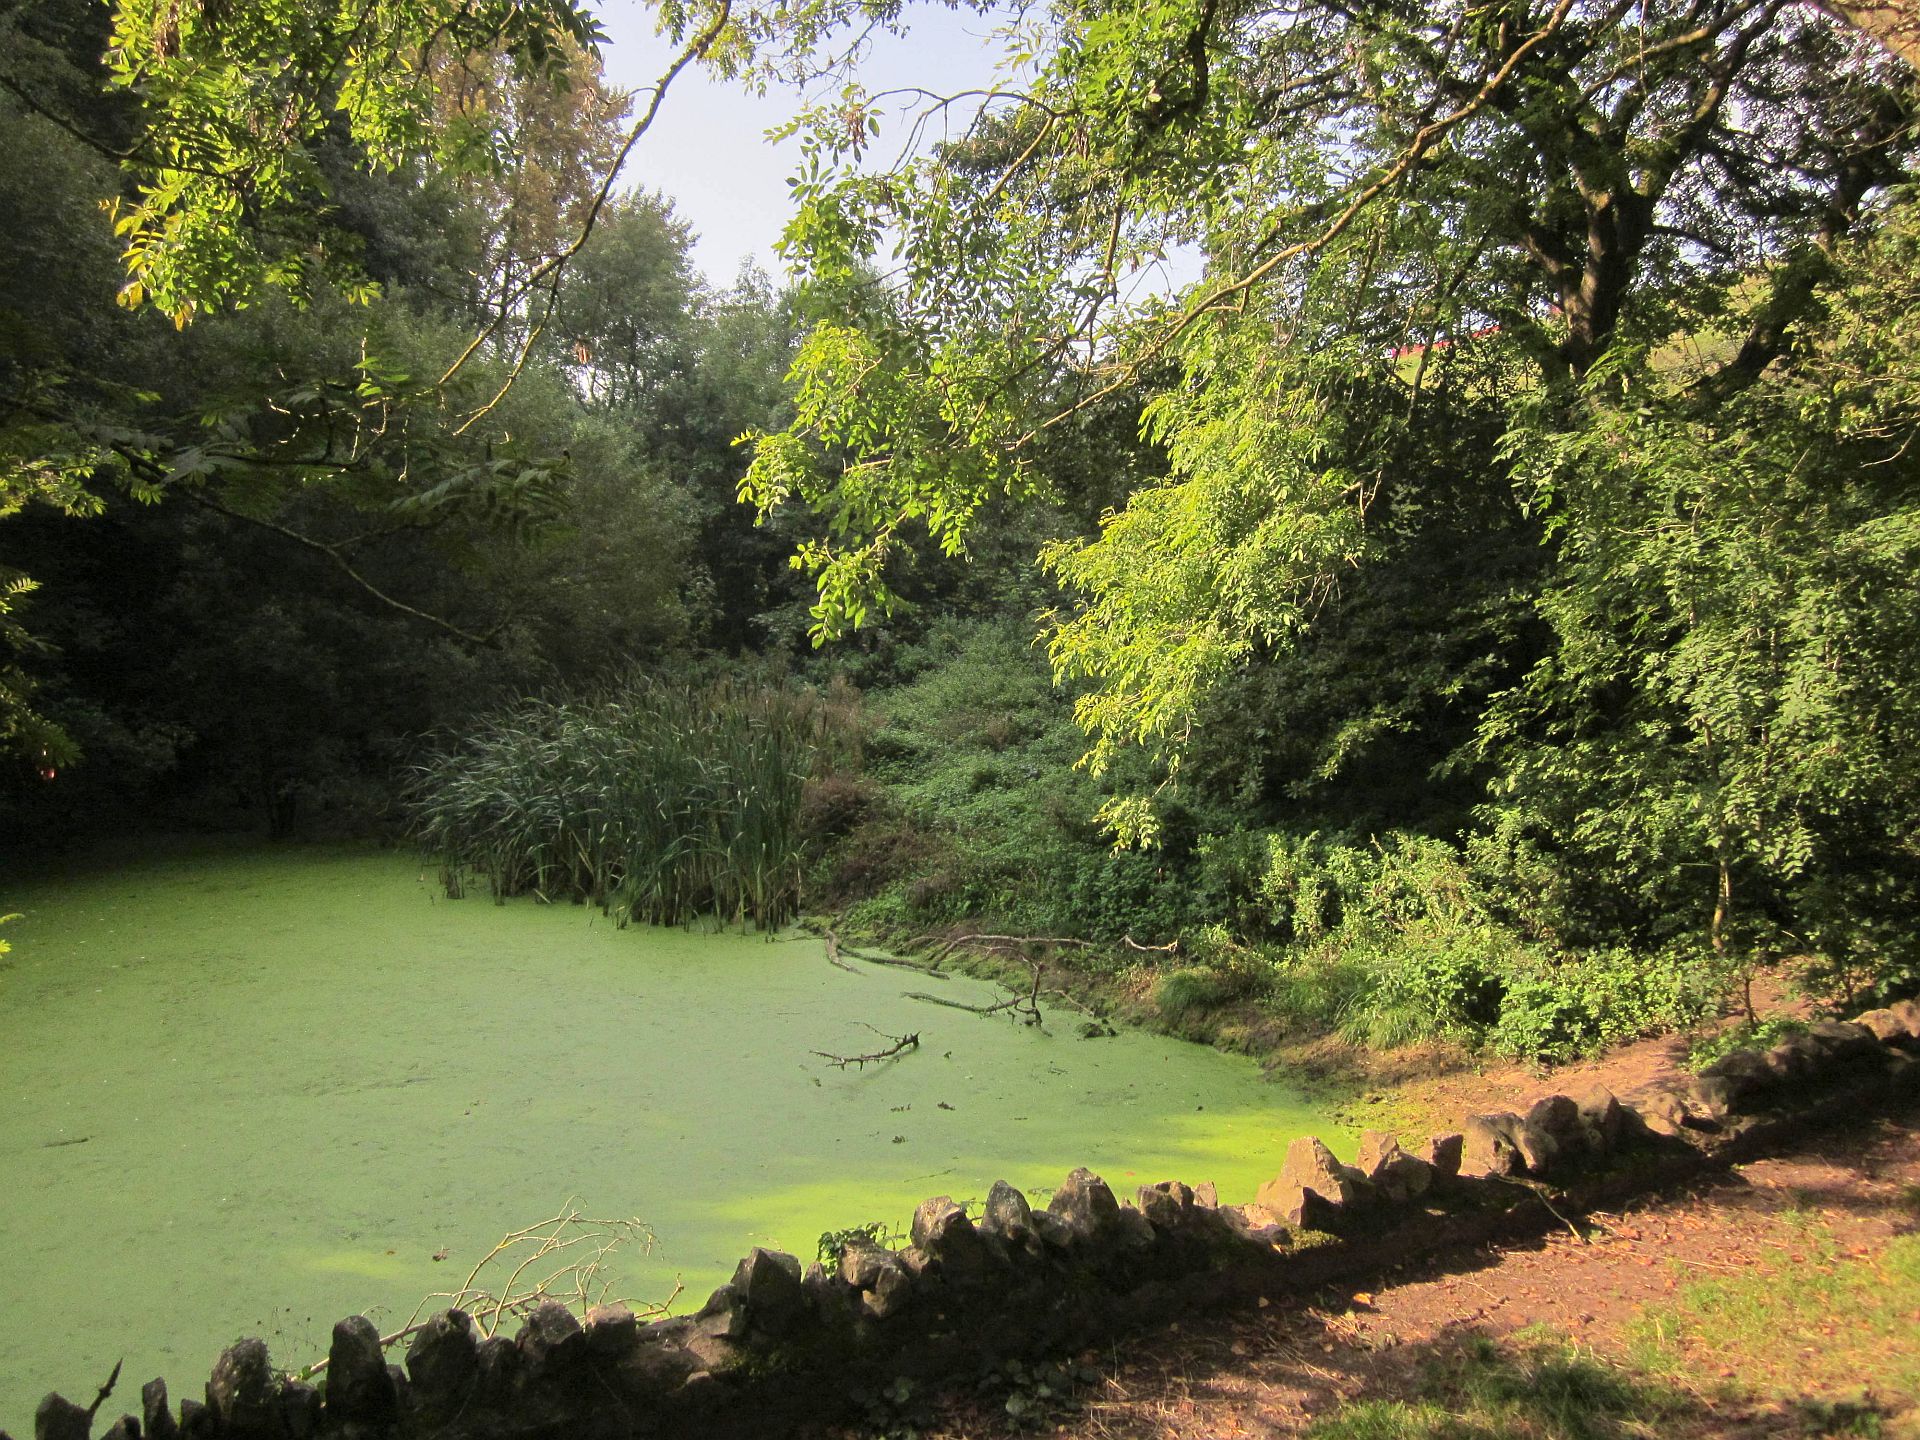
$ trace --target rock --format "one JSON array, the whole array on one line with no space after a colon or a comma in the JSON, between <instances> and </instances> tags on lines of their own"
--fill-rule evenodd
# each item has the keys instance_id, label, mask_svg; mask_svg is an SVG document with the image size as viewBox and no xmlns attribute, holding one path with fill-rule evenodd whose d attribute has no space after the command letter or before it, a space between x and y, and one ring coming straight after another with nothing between
<instances>
[{"instance_id":1,"label":"rock","mask_svg":"<svg viewBox=\"0 0 1920 1440\"><path fill-rule=\"evenodd\" d=\"M1353 1166L1370 1179L1392 1156L1403 1153L1396 1136L1389 1132L1368 1129L1362 1134Z\"/></svg>"},{"instance_id":2,"label":"rock","mask_svg":"<svg viewBox=\"0 0 1920 1440\"><path fill-rule=\"evenodd\" d=\"M1217 1188L1214 1182L1209 1181L1202 1183L1194 1188L1194 1203L1201 1208L1210 1209L1219 1209Z\"/></svg>"},{"instance_id":3,"label":"rock","mask_svg":"<svg viewBox=\"0 0 1920 1440\"><path fill-rule=\"evenodd\" d=\"M289 1379L283 1383L280 1399L282 1428L287 1440L308 1440L319 1431L322 1420L322 1400L319 1391L311 1385L301 1381Z\"/></svg>"},{"instance_id":4,"label":"rock","mask_svg":"<svg viewBox=\"0 0 1920 1440\"><path fill-rule=\"evenodd\" d=\"M900 1268L898 1259L890 1251L871 1243L854 1242L843 1248L840 1259L840 1274L842 1279L857 1290L866 1291L873 1289L879 1282L883 1273Z\"/></svg>"},{"instance_id":5,"label":"rock","mask_svg":"<svg viewBox=\"0 0 1920 1440\"><path fill-rule=\"evenodd\" d=\"M1055 1191L1048 1205L1048 1212L1064 1222L1076 1235L1091 1238L1112 1226L1117 1220L1120 1207L1111 1190L1100 1177L1083 1167L1071 1172L1061 1187Z\"/></svg>"},{"instance_id":6,"label":"rock","mask_svg":"<svg viewBox=\"0 0 1920 1440\"><path fill-rule=\"evenodd\" d=\"M1655 1134L1670 1137L1680 1136L1693 1117L1686 1100L1679 1092L1667 1087L1656 1087L1635 1092L1631 1099L1631 1107L1645 1128Z\"/></svg>"},{"instance_id":7,"label":"rock","mask_svg":"<svg viewBox=\"0 0 1920 1440\"><path fill-rule=\"evenodd\" d=\"M142 1386L142 1416L144 1433L151 1440L174 1440L179 1432L170 1408L168 1392L163 1378L156 1378Z\"/></svg>"},{"instance_id":8,"label":"rock","mask_svg":"<svg viewBox=\"0 0 1920 1440\"><path fill-rule=\"evenodd\" d=\"M439 1414L464 1404L478 1377L477 1332L471 1317L460 1309L450 1309L432 1316L411 1341L405 1359L406 1372L416 1397L430 1413Z\"/></svg>"},{"instance_id":9,"label":"rock","mask_svg":"<svg viewBox=\"0 0 1920 1440\"><path fill-rule=\"evenodd\" d=\"M207 1386L208 1404L224 1428L245 1436L277 1433L279 1376L272 1366L266 1344L257 1338L247 1338L226 1349L217 1360Z\"/></svg>"},{"instance_id":10,"label":"rock","mask_svg":"<svg viewBox=\"0 0 1920 1440\"><path fill-rule=\"evenodd\" d=\"M1024 1194L1003 1180L996 1180L990 1188L986 1202L983 1223L1009 1238L1017 1238L1032 1233L1032 1209Z\"/></svg>"},{"instance_id":11,"label":"rock","mask_svg":"<svg viewBox=\"0 0 1920 1440\"><path fill-rule=\"evenodd\" d=\"M1034 1211L1031 1218L1033 1233L1048 1246L1063 1250L1072 1246L1077 1235L1073 1226L1050 1210Z\"/></svg>"},{"instance_id":12,"label":"rock","mask_svg":"<svg viewBox=\"0 0 1920 1440\"><path fill-rule=\"evenodd\" d=\"M1904 1029L1907 1041L1913 1044L1920 1044L1920 1000L1906 999L1885 1008Z\"/></svg>"},{"instance_id":13,"label":"rock","mask_svg":"<svg viewBox=\"0 0 1920 1440\"><path fill-rule=\"evenodd\" d=\"M1809 1025L1806 1035L1822 1048L1830 1060L1837 1064L1851 1063L1878 1057L1879 1043L1870 1028L1858 1023L1837 1021L1820 1021Z\"/></svg>"},{"instance_id":14,"label":"rock","mask_svg":"<svg viewBox=\"0 0 1920 1440\"><path fill-rule=\"evenodd\" d=\"M214 1434L218 1426L218 1420L204 1404L189 1397L184 1397L179 1406L178 1434L185 1440L192 1440L196 1437Z\"/></svg>"},{"instance_id":15,"label":"rock","mask_svg":"<svg viewBox=\"0 0 1920 1440\"><path fill-rule=\"evenodd\" d=\"M840 1276L837 1271L830 1272L821 1264L817 1262L808 1267L803 1277L802 1287L812 1312L820 1324L829 1325L844 1322L851 1317L854 1291Z\"/></svg>"},{"instance_id":16,"label":"rock","mask_svg":"<svg viewBox=\"0 0 1920 1440\"><path fill-rule=\"evenodd\" d=\"M1168 1181L1139 1187L1136 1196L1137 1208L1156 1229L1170 1231L1181 1229L1190 1222L1195 1207L1194 1192L1182 1182Z\"/></svg>"},{"instance_id":17,"label":"rock","mask_svg":"<svg viewBox=\"0 0 1920 1440\"><path fill-rule=\"evenodd\" d=\"M1804 1081L1813 1076L1823 1063L1824 1056L1819 1046L1799 1034L1785 1036L1764 1054L1763 1059L1778 1083L1788 1085Z\"/></svg>"},{"instance_id":18,"label":"rock","mask_svg":"<svg viewBox=\"0 0 1920 1440\"><path fill-rule=\"evenodd\" d=\"M1513 1176L1526 1167L1516 1137L1523 1123L1519 1117L1510 1113L1470 1116L1463 1126L1459 1176L1471 1179Z\"/></svg>"},{"instance_id":19,"label":"rock","mask_svg":"<svg viewBox=\"0 0 1920 1440\"><path fill-rule=\"evenodd\" d=\"M525 1358L518 1345L504 1336L495 1334L479 1341L475 1351L476 1368L475 1389L483 1402L490 1397L496 1401L512 1395L518 1388L526 1370Z\"/></svg>"},{"instance_id":20,"label":"rock","mask_svg":"<svg viewBox=\"0 0 1920 1440\"><path fill-rule=\"evenodd\" d=\"M1527 1118L1522 1118L1514 1131L1513 1138L1526 1173L1535 1176L1544 1176L1564 1153L1559 1141L1542 1126Z\"/></svg>"},{"instance_id":21,"label":"rock","mask_svg":"<svg viewBox=\"0 0 1920 1440\"><path fill-rule=\"evenodd\" d=\"M698 1368L698 1373L708 1373L728 1370L738 1363L741 1352L740 1342L722 1335L705 1333L696 1330L688 1332L683 1341L684 1350Z\"/></svg>"},{"instance_id":22,"label":"rock","mask_svg":"<svg viewBox=\"0 0 1920 1440\"><path fill-rule=\"evenodd\" d=\"M786 1253L755 1247L737 1266L731 1285L744 1302L749 1326L769 1334L784 1334L805 1315L805 1296L802 1287L802 1267L798 1258Z\"/></svg>"},{"instance_id":23,"label":"rock","mask_svg":"<svg viewBox=\"0 0 1920 1440\"><path fill-rule=\"evenodd\" d=\"M49 1393L40 1403L35 1413L34 1430L35 1440L88 1440L91 1421L90 1412L55 1393Z\"/></svg>"},{"instance_id":24,"label":"rock","mask_svg":"<svg viewBox=\"0 0 1920 1440\"><path fill-rule=\"evenodd\" d=\"M1564 1094L1552 1094L1537 1100L1529 1109L1524 1118L1524 1125L1535 1128L1550 1138L1559 1154L1570 1157L1587 1149L1587 1138L1578 1102Z\"/></svg>"},{"instance_id":25,"label":"rock","mask_svg":"<svg viewBox=\"0 0 1920 1440\"><path fill-rule=\"evenodd\" d=\"M1735 1049L1702 1069L1695 1081L1717 1082L1714 1093L1701 1092L1700 1106L1716 1118L1723 1118L1728 1115L1752 1113L1758 1101L1778 1086L1779 1079L1763 1055L1755 1049Z\"/></svg>"},{"instance_id":26,"label":"rock","mask_svg":"<svg viewBox=\"0 0 1920 1440\"><path fill-rule=\"evenodd\" d=\"M1606 1154L1617 1148L1625 1126L1625 1116L1617 1097L1605 1086L1596 1084L1582 1091L1575 1099L1588 1148L1596 1154Z\"/></svg>"},{"instance_id":27,"label":"rock","mask_svg":"<svg viewBox=\"0 0 1920 1440\"><path fill-rule=\"evenodd\" d=\"M917 1280L935 1270L938 1263L934 1256L916 1246L910 1245L903 1250L896 1252L900 1264L911 1280Z\"/></svg>"},{"instance_id":28,"label":"rock","mask_svg":"<svg viewBox=\"0 0 1920 1440\"><path fill-rule=\"evenodd\" d=\"M1219 1207L1217 1215L1228 1230L1243 1241L1269 1247L1284 1246L1291 1238L1291 1232L1282 1224L1280 1215L1255 1202L1244 1205ZM1316 1196L1312 1203L1324 1205Z\"/></svg>"},{"instance_id":29,"label":"rock","mask_svg":"<svg viewBox=\"0 0 1920 1440\"><path fill-rule=\"evenodd\" d=\"M1684 1104L1689 1120L1705 1119L1717 1123L1742 1112L1744 1095L1750 1093L1750 1087L1728 1079L1724 1076L1702 1073L1691 1077L1683 1085Z\"/></svg>"},{"instance_id":30,"label":"rock","mask_svg":"<svg viewBox=\"0 0 1920 1440\"><path fill-rule=\"evenodd\" d=\"M1318 1193L1277 1177L1261 1187L1251 1208L1271 1216L1271 1223L1293 1229L1327 1230L1337 1224L1341 1212L1339 1206ZM1260 1224L1260 1217L1249 1215L1249 1220Z\"/></svg>"},{"instance_id":31,"label":"rock","mask_svg":"<svg viewBox=\"0 0 1920 1440\"><path fill-rule=\"evenodd\" d=\"M1386 1132L1368 1131L1363 1135L1355 1166L1382 1198L1392 1203L1403 1203L1426 1192L1433 1184L1434 1170L1430 1164L1403 1151L1396 1138Z\"/></svg>"},{"instance_id":32,"label":"rock","mask_svg":"<svg viewBox=\"0 0 1920 1440\"><path fill-rule=\"evenodd\" d=\"M384 1425L393 1421L399 1408L376 1326L362 1314L342 1319L333 1328L328 1358L325 1409L327 1418L345 1423Z\"/></svg>"},{"instance_id":33,"label":"rock","mask_svg":"<svg viewBox=\"0 0 1920 1440\"><path fill-rule=\"evenodd\" d=\"M884 1320L897 1313L904 1308L911 1296L911 1282L902 1267L896 1266L881 1271L872 1290L862 1292L859 1304L864 1311L875 1319Z\"/></svg>"},{"instance_id":34,"label":"rock","mask_svg":"<svg viewBox=\"0 0 1920 1440\"><path fill-rule=\"evenodd\" d=\"M734 1341L744 1338L748 1328L747 1309L735 1286L730 1282L717 1288L693 1318L693 1331L699 1335Z\"/></svg>"},{"instance_id":35,"label":"rock","mask_svg":"<svg viewBox=\"0 0 1920 1440\"><path fill-rule=\"evenodd\" d=\"M563 1302L549 1299L541 1302L527 1318L515 1338L515 1343L530 1370L549 1370L562 1367L585 1352L585 1336L580 1322Z\"/></svg>"},{"instance_id":36,"label":"rock","mask_svg":"<svg viewBox=\"0 0 1920 1440\"><path fill-rule=\"evenodd\" d=\"M934 1258L942 1268L963 1275L976 1273L985 1262L986 1254L981 1238L965 1211L948 1196L938 1196L925 1201L916 1210L911 1227L912 1243Z\"/></svg>"},{"instance_id":37,"label":"rock","mask_svg":"<svg viewBox=\"0 0 1920 1440\"><path fill-rule=\"evenodd\" d=\"M1363 1198L1359 1182L1363 1178L1358 1171L1341 1164L1326 1145L1316 1137L1299 1137L1290 1144L1277 1182L1282 1187L1295 1187L1314 1192L1323 1200L1333 1205L1351 1205Z\"/></svg>"},{"instance_id":38,"label":"rock","mask_svg":"<svg viewBox=\"0 0 1920 1440\"><path fill-rule=\"evenodd\" d=\"M1432 1167L1435 1180L1449 1180L1459 1175L1463 1156L1464 1134L1457 1132L1448 1132L1433 1135L1413 1154Z\"/></svg>"},{"instance_id":39,"label":"rock","mask_svg":"<svg viewBox=\"0 0 1920 1440\"><path fill-rule=\"evenodd\" d=\"M1137 1249L1150 1248L1155 1242L1155 1233L1152 1225L1140 1210L1130 1207L1121 1207L1109 1232L1124 1248Z\"/></svg>"},{"instance_id":40,"label":"rock","mask_svg":"<svg viewBox=\"0 0 1920 1440\"><path fill-rule=\"evenodd\" d=\"M1870 1010L1858 1016L1855 1022L1867 1028L1881 1044L1900 1045L1912 1038L1902 1017L1889 1007Z\"/></svg>"},{"instance_id":41,"label":"rock","mask_svg":"<svg viewBox=\"0 0 1920 1440\"><path fill-rule=\"evenodd\" d=\"M103 1435L102 1440L141 1440L141 1421L131 1414L122 1414Z\"/></svg>"},{"instance_id":42,"label":"rock","mask_svg":"<svg viewBox=\"0 0 1920 1440\"><path fill-rule=\"evenodd\" d=\"M629 1307L618 1302L589 1307L584 1326L587 1352L599 1358L612 1358L627 1354L638 1342L638 1320Z\"/></svg>"}]
</instances>

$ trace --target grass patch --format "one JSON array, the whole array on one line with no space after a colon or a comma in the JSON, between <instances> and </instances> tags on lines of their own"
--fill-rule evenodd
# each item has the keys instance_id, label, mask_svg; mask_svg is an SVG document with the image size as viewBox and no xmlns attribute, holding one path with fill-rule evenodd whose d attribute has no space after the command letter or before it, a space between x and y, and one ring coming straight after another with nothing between
<instances>
[{"instance_id":1,"label":"grass patch","mask_svg":"<svg viewBox=\"0 0 1920 1440\"><path fill-rule=\"evenodd\" d=\"M1670 1433L1690 1408L1685 1399L1665 1386L1636 1378L1563 1343L1504 1344L1477 1337L1426 1368L1416 1399L1361 1402L1319 1420L1307 1432L1307 1440L1619 1440Z\"/></svg>"},{"instance_id":2,"label":"grass patch","mask_svg":"<svg viewBox=\"0 0 1920 1440\"><path fill-rule=\"evenodd\" d=\"M1898 1236L1876 1255L1848 1255L1828 1225L1809 1215L1775 1258L1742 1275L1694 1280L1682 1288L1672 1304L1648 1313L1635 1325L1631 1351L1635 1362L1653 1374L1707 1376L1731 1372L1743 1389L1792 1397L1821 1389L1840 1396L1915 1399L1920 1392L1920 1235Z\"/></svg>"}]
</instances>

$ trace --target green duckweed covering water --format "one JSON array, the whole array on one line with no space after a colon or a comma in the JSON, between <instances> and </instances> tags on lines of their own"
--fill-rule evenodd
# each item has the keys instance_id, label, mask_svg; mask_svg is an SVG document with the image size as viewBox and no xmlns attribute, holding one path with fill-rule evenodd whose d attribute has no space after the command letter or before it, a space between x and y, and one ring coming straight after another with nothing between
<instances>
[{"instance_id":1,"label":"green duckweed covering water","mask_svg":"<svg viewBox=\"0 0 1920 1440\"><path fill-rule=\"evenodd\" d=\"M981 1197L995 1177L1038 1190L1086 1163L1124 1195L1154 1179L1216 1180L1224 1200L1248 1199L1296 1134L1327 1128L1300 1098L1263 1081L1252 1063L1146 1033L1082 1040L1070 1015L1044 1032L907 998L913 989L981 1003L991 988L854 962L856 974L831 967L817 941L615 927L584 908L445 900L417 863L389 852L207 848L6 886L15 952L0 963L0 1289L0 1426L22 1431L48 1388L84 1399L124 1356L123 1404L154 1374L194 1394L221 1345L258 1333L288 1369L324 1355L332 1321L359 1310L397 1328L427 1292L452 1288L500 1236L577 1201L587 1215L642 1217L658 1236L653 1252L619 1260L617 1294L698 1303L753 1243L811 1256L820 1233L878 1219L898 1226L925 1196ZM869 1027L923 1036L921 1049L887 1065L838 1070L809 1052L859 1053L884 1046Z\"/></svg>"}]
</instances>

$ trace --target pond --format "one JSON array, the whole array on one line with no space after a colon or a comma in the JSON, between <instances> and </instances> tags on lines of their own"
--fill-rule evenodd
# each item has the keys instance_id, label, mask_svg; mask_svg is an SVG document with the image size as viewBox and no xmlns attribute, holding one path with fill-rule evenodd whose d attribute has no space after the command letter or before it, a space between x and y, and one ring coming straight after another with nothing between
<instances>
[{"instance_id":1,"label":"pond","mask_svg":"<svg viewBox=\"0 0 1920 1440\"><path fill-rule=\"evenodd\" d=\"M813 1257L821 1233L877 1220L900 1226L928 1195L980 1198L997 1177L1042 1195L1076 1164L1092 1166L1123 1196L1156 1179L1215 1180L1225 1201L1248 1199L1298 1133L1332 1130L1301 1096L1265 1081L1251 1062L1142 1032L1086 1039L1069 1011L1038 1029L917 999L991 1002L993 987L854 961L836 969L816 939L618 928L587 908L447 899L418 861L389 851L198 846L6 883L0 908L22 911L0 972L0 1355L0 1428L30 1432L33 1406L52 1387L85 1403L119 1358L127 1365L109 1415L154 1374L195 1395L218 1349L243 1334L260 1334L286 1369L323 1357L333 1320L360 1310L397 1329L427 1293L455 1288L501 1236L576 1204L588 1216L639 1217L656 1236L650 1253L629 1246L611 1262L619 1296L697 1305L754 1243ZM841 1069L812 1052L865 1054L913 1031L922 1043L893 1062Z\"/></svg>"}]
</instances>

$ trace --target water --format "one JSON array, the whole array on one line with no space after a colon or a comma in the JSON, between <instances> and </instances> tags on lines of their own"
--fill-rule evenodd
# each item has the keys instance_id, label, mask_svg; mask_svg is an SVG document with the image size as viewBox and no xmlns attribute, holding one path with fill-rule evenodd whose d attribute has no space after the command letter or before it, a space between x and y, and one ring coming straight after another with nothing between
<instances>
[{"instance_id":1,"label":"water","mask_svg":"<svg viewBox=\"0 0 1920 1440\"><path fill-rule=\"evenodd\" d=\"M585 908L446 900L416 861L390 852L203 847L6 885L0 910L21 910L0 974L0 1428L26 1432L38 1397L55 1387L85 1403L119 1358L127 1367L109 1416L154 1374L194 1395L223 1344L257 1333L287 1369L323 1356L333 1320L360 1310L394 1330L429 1292L452 1289L503 1234L557 1213L571 1197L587 1215L642 1218L658 1237L650 1254L626 1250L612 1266L621 1297L697 1304L754 1243L812 1257L821 1232L875 1220L901 1225L926 1196L981 1197L996 1177L1042 1194L1076 1164L1092 1166L1123 1196L1156 1179L1216 1180L1224 1200L1248 1199L1298 1133L1333 1133L1302 1098L1262 1079L1253 1063L1147 1033L1081 1039L1074 1015L1051 1015L1046 1032L909 998L913 990L980 1004L1000 997L990 986L853 962L855 974L830 966L818 941L617 928ZM840 1070L809 1052L866 1053L889 1043L874 1031L922 1036L920 1048L889 1064Z\"/></svg>"}]
</instances>

